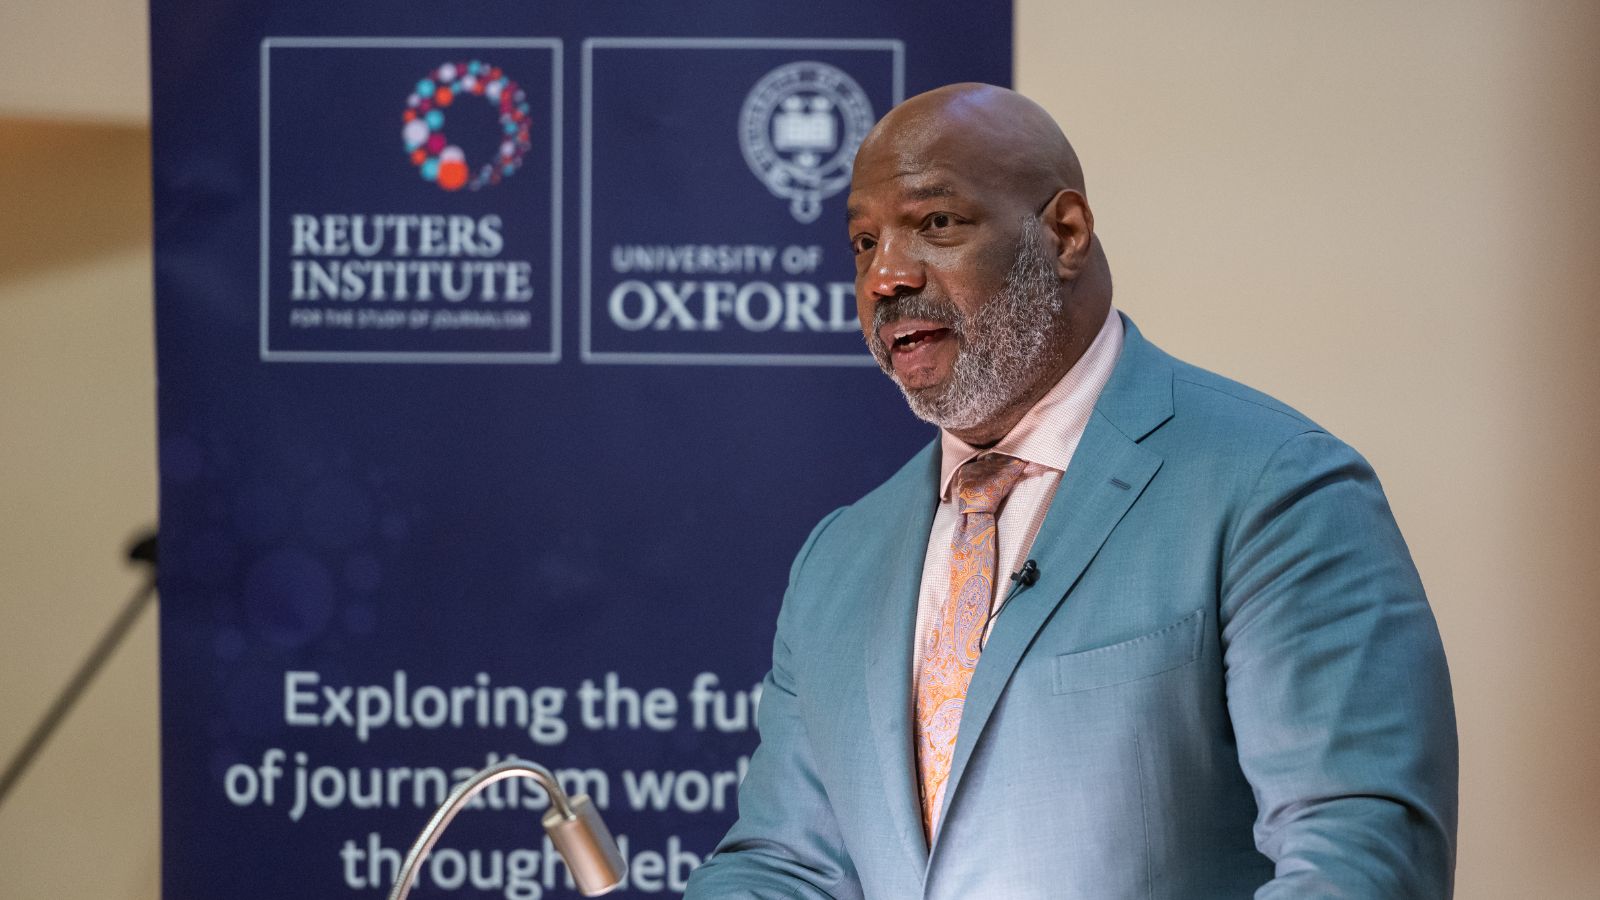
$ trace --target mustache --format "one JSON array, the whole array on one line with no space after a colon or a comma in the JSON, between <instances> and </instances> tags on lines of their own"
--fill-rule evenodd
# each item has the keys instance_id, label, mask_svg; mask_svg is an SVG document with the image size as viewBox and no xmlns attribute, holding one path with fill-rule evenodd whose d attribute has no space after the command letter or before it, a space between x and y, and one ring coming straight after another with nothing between
<instances>
[{"instance_id":1,"label":"mustache","mask_svg":"<svg viewBox=\"0 0 1600 900\"><path fill-rule=\"evenodd\" d=\"M938 323L949 330L959 344L964 344L967 322L966 318L954 303L926 290L912 294L905 294L880 300L874 307L872 328L866 330L865 336L868 349L882 371L891 377L895 377L889 349L880 336L882 326L904 319L920 319Z\"/></svg>"},{"instance_id":2,"label":"mustache","mask_svg":"<svg viewBox=\"0 0 1600 900\"><path fill-rule=\"evenodd\" d=\"M937 322L949 328L958 336L962 333L963 316L958 308L951 301L921 292L884 299L877 303L874 309L872 330L874 334L883 326L906 318L923 319Z\"/></svg>"}]
</instances>

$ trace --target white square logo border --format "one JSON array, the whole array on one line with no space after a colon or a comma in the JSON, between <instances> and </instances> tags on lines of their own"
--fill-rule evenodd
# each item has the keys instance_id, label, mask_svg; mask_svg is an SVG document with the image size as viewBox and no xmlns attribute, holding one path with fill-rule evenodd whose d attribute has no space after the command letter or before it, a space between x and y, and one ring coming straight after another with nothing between
<instances>
[{"instance_id":1,"label":"white square logo border","mask_svg":"<svg viewBox=\"0 0 1600 900\"><path fill-rule=\"evenodd\" d=\"M593 351L591 325L593 219L592 214L593 176L593 92L594 50L640 48L665 49L769 49L880 50L892 53L892 98L897 106L904 98L904 41L893 39L761 38L698 38L596 37L585 39L582 45L581 93L580 268L579 310L580 314L579 358L586 364L805 366L876 366L876 362L866 352L846 354L718 353L686 353L643 351Z\"/></svg>"},{"instance_id":2,"label":"white square logo border","mask_svg":"<svg viewBox=\"0 0 1600 900\"><path fill-rule=\"evenodd\" d=\"M259 359L266 362L559 364L562 344L561 307L563 196L564 43L560 38L450 37L446 38L272 36L263 39L260 46L260 286ZM311 351L271 350L270 342L269 287L270 186L270 57L273 48L451 48L469 49L491 47L551 50L551 100L553 113L550 134L552 152L551 193L551 349L547 352Z\"/></svg>"}]
</instances>

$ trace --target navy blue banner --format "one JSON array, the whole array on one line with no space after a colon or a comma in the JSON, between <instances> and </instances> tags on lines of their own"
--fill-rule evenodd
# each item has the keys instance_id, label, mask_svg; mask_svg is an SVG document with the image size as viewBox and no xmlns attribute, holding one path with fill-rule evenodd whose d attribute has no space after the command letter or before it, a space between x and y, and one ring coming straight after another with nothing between
<instances>
[{"instance_id":1,"label":"navy blue banner","mask_svg":"<svg viewBox=\"0 0 1600 900\"><path fill-rule=\"evenodd\" d=\"M164 897L382 896L431 809L470 771L509 756L536 760L597 802L632 864L627 891L673 894L731 821L789 561L814 521L878 483L931 436L869 360L856 326L843 207L854 148L873 121L902 97L952 80L1010 81L1010 4L933 2L910 16L848 4L696 4L691 13L654 4L263 4L152 0L152 48L161 483ZM548 798L531 784L500 784L457 821L423 869L422 895L522 898L570 895L565 873L536 826Z\"/></svg>"}]
</instances>

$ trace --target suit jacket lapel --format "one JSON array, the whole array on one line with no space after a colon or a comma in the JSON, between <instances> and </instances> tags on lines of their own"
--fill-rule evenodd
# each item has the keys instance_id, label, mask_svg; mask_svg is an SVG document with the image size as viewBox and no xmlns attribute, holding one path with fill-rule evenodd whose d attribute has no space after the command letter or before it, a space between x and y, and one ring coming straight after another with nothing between
<instances>
[{"instance_id":1,"label":"suit jacket lapel","mask_svg":"<svg viewBox=\"0 0 1600 900\"><path fill-rule=\"evenodd\" d=\"M1124 347L1116 368L1097 405L1030 553L1040 569L1039 582L1018 594L998 618L969 685L940 817L941 821L955 808L963 775L997 701L1038 632L1060 606L1105 541L1161 467L1161 458L1138 443L1172 416L1172 375L1170 358L1144 341L1132 323L1124 319Z\"/></svg>"},{"instance_id":2,"label":"suit jacket lapel","mask_svg":"<svg viewBox=\"0 0 1600 900\"><path fill-rule=\"evenodd\" d=\"M864 580L864 601L873 605L866 645L865 672L872 742L878 755L888 819L900 837L908 862L920 874L926 860L927 846L921 823L913 753L911 709L911 665L917 602L928 537L937 503L939 464L937 441L902 471L883 496L885 521L897 521L882 556L864 562L871 568Z\"/></svg>"}]
</instances>

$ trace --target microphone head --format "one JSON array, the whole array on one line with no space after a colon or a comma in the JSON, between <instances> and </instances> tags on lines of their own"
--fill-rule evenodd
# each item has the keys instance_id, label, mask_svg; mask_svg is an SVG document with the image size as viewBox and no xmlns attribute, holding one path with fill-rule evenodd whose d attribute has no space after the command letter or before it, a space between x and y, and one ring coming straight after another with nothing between
<instances>
[{"instance_id":1,"label":"microphone head","mask_svg":"<svg viewBox=\"0 0 1600 900\"><path fill-rule=\"evenodd\" d=\"M569 820L553 807L543 816L542 823L555 848L566 862L580 893L586 896L597 896L608 893L622 884L626 878L627 864L620 852L615 841L587 794L570 798L569 804L574 814Z\"/></svg>"},{"instance_id":2,"label":"microphone head","mask_svg":"<svg viewBox=\"0 0 1600 900\"><path fill-rule=\"evenodd\" d=\"M1028 559L1024 564L1019 575L1020 582L1025 586L1030 586L1034 584L1040 576L1039 568L1034 560Z\"/></svg>"}]
</instances>

